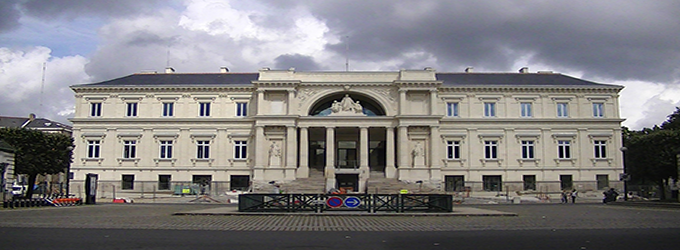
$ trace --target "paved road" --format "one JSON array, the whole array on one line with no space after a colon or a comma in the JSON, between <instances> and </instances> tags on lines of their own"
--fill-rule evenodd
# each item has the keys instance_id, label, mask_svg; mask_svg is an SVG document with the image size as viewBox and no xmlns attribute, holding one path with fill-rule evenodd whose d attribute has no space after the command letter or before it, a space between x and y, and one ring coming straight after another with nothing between
<instances>
[{"instance_id":1,"label":"paved road","mask_svg":"<svg viewBox=\"0 0 680 250\"><path fill-rule=\"evenodd\" d=\"M59 208L39 208L8 210L0 210L0 249L269 249L341 249L345 250L374 249L677 249L677 237L680 233L680 209L627 207L596 204L574 204L498 205L476 206L482 208L517 213L519 216L487 217L336 216L172 216L173 213L208 209L223 205L195 204L104 204L100 205Z\"/></svg>"},{"instance_id":2,"label":"paved road","mask_svg":"<svg viewBox=\"0 0 680 250\"><path fill-rule=\"evenodd\" d=\"M128 229L214 230L243 231L452 231L487 230L580 229L636 229L659 228L680 228L680 209L613 206L598 204L576 204L498 205L476 206L487 209L517 213L515 217L450 217L370 216L268 216L256 215L234 216L172 216L173 213L205 209L224 205L194 204L105 204L101 205L56 208L52 207L8 210L0 210L0 227Z\"/></svg>"}]
</instances>

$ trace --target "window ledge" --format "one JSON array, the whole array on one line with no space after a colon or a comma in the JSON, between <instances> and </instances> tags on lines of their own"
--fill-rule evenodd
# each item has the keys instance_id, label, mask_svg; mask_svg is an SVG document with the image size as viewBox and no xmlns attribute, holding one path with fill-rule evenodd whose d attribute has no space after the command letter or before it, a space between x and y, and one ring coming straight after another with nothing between
<instances>
[{"instance_id":1,"label":"window ledge","mask_svg":"<svg viewBox=\"0 0 680 250\"><path fill-rule=\"evenodd\" d=\"M536 159L535 158L531 159L518 159L516 160L520 163L536 163L540 162L540 159Z\"/></svg>"},{"instance_id":2,"label":"window ledge","mask_svg":"<svg viewBox=\"0 0 680 250\"><path fill-rule=\"evenodd\" d=\"M81 161L86 162L88 161L99 162L103 161L103 158L81 158Z\"/></svg>"},{"instance_id":3,"label":"window ledge","mask_svg":"<svg viewBox=\"0 0 680 250\"><path fill-rule=\"evenodd\" d=\"M480 159L480 162L485 163L499 163L499 164L503 162L503 159Z\"/></svg>"},{"instance_id":4,"label":"window ledge","mask_svg":"<svg viewBox=\"0 0 680 250\"><path fill-rule=\"evenodd\" d=\"M135 162L135 163L139 162L140 159L138 158L117 158L118 162Z\"/></svg>"},{"instance_id":5,"label":"window ledge","mask_svg":"<svg viewBox=\"0 0 680 250\"><path fill-rule=\"evenodd\" d=\"M459 158L455 159L450 159L448 158L444 160L447 162L464 162L467 160Z\"/></svg>"},{"instance_id":6,"label":"window ledge","mask_svg":"<svg viewBox=\"0 0 680 250\"><path fill-rule=\"evenodd\" d=\"M572 158L558 158L553 160L555 161L557 165L558 164L561 162L572 162L570 163L575 164L577 160L578 159Z\"/></svg>"},{"instance_id":7,"label":"window ledge","mask_svg":"<svg viewBox=\"0 0 680 250\"><path fill-rule=\"evenodd\" d=\"M215 160L211 158L203 159L193 158L195 159L191 159L191 160L193 163L200 162L207 162L211 163Z\"/></svg>"},{"instance_id":8,"label":"window ledge","mask_svg":"<svg viewBox=\"0 0 680 250\"><path fill-rule=\"evenodd\" d=\"M596 164L598 162L608 162L606 163L611 164L613 160L612 158L592 158L590 159L593 164Z\"/></svg>"},{"instance_id":9,"label":"window ledge","mask_svg":"<svg viewBox=\"0 0 680 250\"><path fill-rule=\"evenodd\" d=\"M161 162L170 162L175 163L177 159L173 158L156 158L155 157L154 162L158 163Z\"/></svg>"}]
</instances>

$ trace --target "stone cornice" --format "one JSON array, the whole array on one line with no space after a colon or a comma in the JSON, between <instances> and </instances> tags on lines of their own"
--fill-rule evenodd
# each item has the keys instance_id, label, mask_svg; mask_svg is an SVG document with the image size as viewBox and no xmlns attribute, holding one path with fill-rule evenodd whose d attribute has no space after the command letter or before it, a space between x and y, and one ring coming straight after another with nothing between
<instances>
[{"instance_id":1,"label":"stone cornice","mask_svg":"<svg viewBox=\"0 0 680 250\"><path fill-rule=\"evenodd\" d=\"M544 86L516 86L504 85L502 86L442 86L438 88L442 92L474 92L478 93L495 92L493 93L512 91L520 92L541 93L549 92L552 93L617 93L624 88L620 86Z\"/></svg>"},{"instance_id":2,"label":"stone cornice","mask_svg":"<svg viewBox=\"0 0 680 250\"><path fill-rule=\"evenodd\" d=\"M238 85L240 86L210 86L206 85L200 86L179 86L175 85L169 86L160 85L156 86L72 86L71 89L76 93L105 93L136 92L140 92L145 93L150 91L157 92L228 92L253 92L255 88L252 86Z\"/></svg>"}]
</instances>

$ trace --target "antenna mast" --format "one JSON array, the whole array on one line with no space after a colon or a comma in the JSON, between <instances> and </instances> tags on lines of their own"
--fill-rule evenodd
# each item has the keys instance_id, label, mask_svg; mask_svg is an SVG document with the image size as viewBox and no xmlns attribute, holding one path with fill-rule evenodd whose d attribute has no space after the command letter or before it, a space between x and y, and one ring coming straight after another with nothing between
<instances>
[{"instance_id":1,"label":"antenna mast","mask_svg":"<svg viewBox=\"0 0 680 250\"><path fill-rule=\"evenodd\" d=\"M46 62L43 62L42 67L42 76L41 80L40 99L39 104L40 112L44 113L43 106L43 96L45 80Z\"/></svg>"},{"instance_id":2,"label":"antenna mast","mask_svg":"<svg viewBox=\"0 0 680 250\"><path fill-rule=\"evenodd\" d=\"M349 36L346 36L346 61L345 65L346 67L346 71L349 71Z\"/></svg>"}]
</instances>

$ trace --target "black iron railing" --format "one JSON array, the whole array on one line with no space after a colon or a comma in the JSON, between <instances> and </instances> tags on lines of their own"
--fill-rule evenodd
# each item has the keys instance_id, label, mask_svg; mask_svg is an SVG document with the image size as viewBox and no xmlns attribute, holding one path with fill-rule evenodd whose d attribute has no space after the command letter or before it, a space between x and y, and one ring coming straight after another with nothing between
<instances>
[{"instance_id":1,"label":"black iron railing","mask_svg":"<svg viewBox=\"0 0 680 250\"><path fill-rule=\"evenodd\" d=\"M362 211L373 213L380 211L401 213L406 212L453 212L453 195L431 194L243 194L239 196L239 212L311 212L322 213L325 211Z\"/></svg>"}]
</instances>

